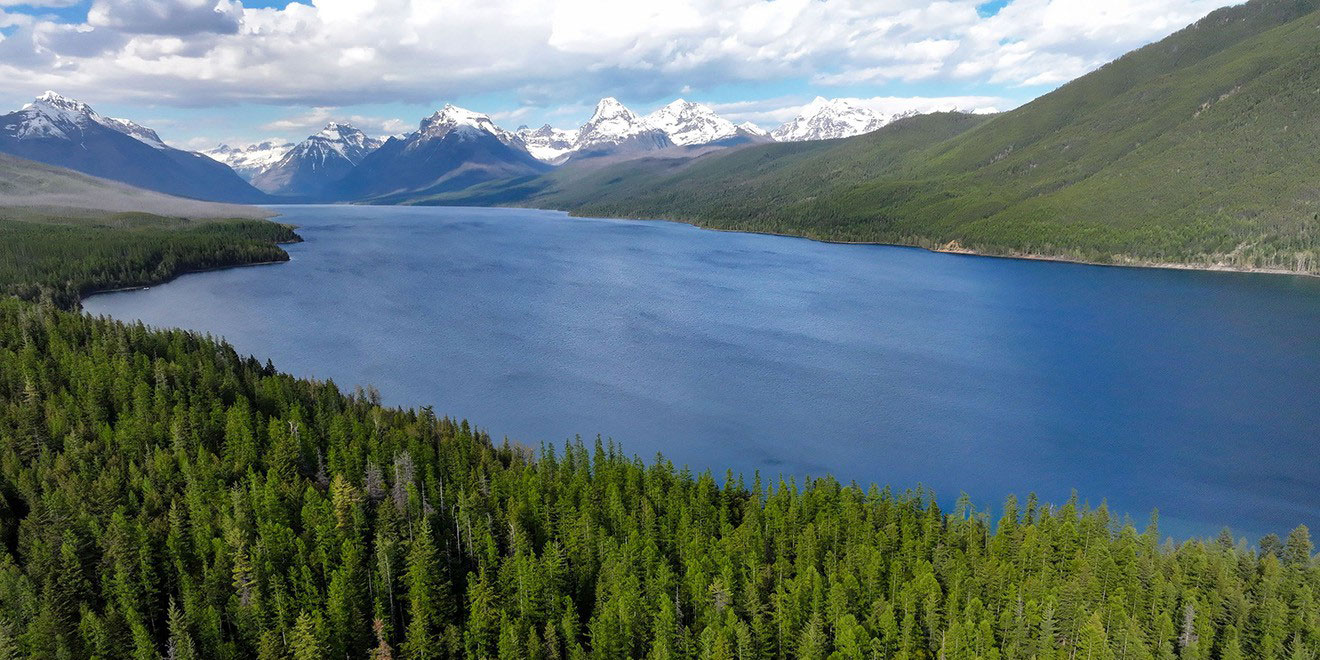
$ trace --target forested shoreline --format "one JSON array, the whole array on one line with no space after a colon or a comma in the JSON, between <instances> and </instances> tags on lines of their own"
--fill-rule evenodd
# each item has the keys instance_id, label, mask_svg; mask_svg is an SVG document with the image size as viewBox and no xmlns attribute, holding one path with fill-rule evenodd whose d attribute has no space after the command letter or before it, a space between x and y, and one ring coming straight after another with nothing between
<instances>
[{"instance_id":1,"label":"forested shoreline","mask_svg":"<svg viewBox=\"0 0 1320 660\"><path fill-rule=\"evenodd\" d=\"M194 220L137 213L77 213L62 217L29 210L0 209L0 295L49 303L62 308L77 308L82 297L97 291L162 283L184 273L222 267L288 260L288 254L276 244L301 241L291 226L263 220Z\"/></svg>"},{"instance_id":2,"label":"forested shoreline","mask_svg":"<svg viewBox=\"0 0 1320 660\"><path fill-rule=\"evenodd\" d=\"M1142 530L1100 506L1009 498L995 515L964 500L944 511L929 491L895 491L820 478L807 481L690 472L658 456L645 463L609 441L525 447L432 412L384 407L373 390L344 393L332 382L297 379L198 332L146 328L60 309L66 298L30 292L84 291L92 283L142 284L169 271L144 259L177 254L176 263L210 263L271 248L288 230L231 224L200 241L136 243L107 228L103 244L53 239L40 248L9 248L6 288L36 300L0 299L0 658L692 658L1314 658L1320 651L1320 568L1306 527L1249 544L1226 531L1216 540L1163 541L1155 517ZM20 235L40 243L46 224ZM107 271L112 262L142 266Z\"/></svg>"}]
</instances>

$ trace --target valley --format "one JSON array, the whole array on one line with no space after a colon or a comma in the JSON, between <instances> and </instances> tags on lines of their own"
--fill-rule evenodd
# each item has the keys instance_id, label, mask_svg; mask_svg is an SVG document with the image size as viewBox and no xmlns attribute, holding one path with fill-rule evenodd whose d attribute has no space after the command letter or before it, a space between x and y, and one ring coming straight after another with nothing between
<instances>
[{"instance_id":1,"label":"valley","mask_svg":"<svg viewBox=\"0 0 1320 660\"><path fill-rule=\"evenodd\" d=\"M694 660L1314 660L1320 656L1320 558L1311 534L1320 510L1320 0L793 2L522 3L44 0L1 4L0 109L0 659Z\"/></svg>"}]
</instances>

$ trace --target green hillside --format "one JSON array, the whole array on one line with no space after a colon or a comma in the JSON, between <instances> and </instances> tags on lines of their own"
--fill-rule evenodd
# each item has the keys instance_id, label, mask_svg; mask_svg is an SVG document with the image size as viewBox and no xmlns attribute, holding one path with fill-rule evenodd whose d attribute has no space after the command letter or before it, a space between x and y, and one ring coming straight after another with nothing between
<instances>
[{"instance_id":1,"label":"green hillside","mask_svg":"<svg viewBox=\"0 0 1320 660\"><path fill-rule=\"evenodd\" d=\"M0 154L0 295L45 301L64 307L76 307L81 296L99 290L163 282L183 272L225 266L285 260L289 257L276 243L300 240L291 227L261 219L272 214L268 209L197 201L147 191L59 168Z\"/></svg>"},{"instance_id":2,"label":"green hillside","mask_svg":"<svg viewBox=\"0 0 1320 660\"><path fill-rule=\"evenodd\" d=\"M560 171L544 177L495 183L419 203L509 203L568 209L578 214L685 220L716 228L786 233L830 240L894 242L940 248L949 244L991 254L1052 256L1099 262L1177 262L1320 272L1320 17L1315 0L1257 0L1218 11L1164 40L1139 49L1018 109L988 118L947 115L917 116L857 138L807 144L771 144L712 154L692 161L639 160L603 171Z\"/></svg>"}]
</instances>

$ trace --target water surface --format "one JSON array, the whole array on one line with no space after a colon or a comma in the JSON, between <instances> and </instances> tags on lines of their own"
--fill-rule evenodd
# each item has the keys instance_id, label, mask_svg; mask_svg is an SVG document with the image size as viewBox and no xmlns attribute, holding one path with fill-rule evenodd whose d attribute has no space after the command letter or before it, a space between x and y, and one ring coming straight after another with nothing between
<instances>
[{"instance_id":1,"label":"water surface","mask_svg":"<svg viewBox=\"0 0 1320 660\"><path fill-rule=\"evenodd\" d=\"M932 487L948 502L965 490L979 506L998 507L1009 492L1061 502L1076 488L1084 499L1133 516L1140 528L1157 505L1167 533L1210 535L1227 524L1244 537L1320 523L1320 280L1296 277L1099 267L942 254L897 247L834 245L782 237L706 231L675 223L570 218L558 213L526 210L375 207L285 207L283 220L298 224L305 243L289 246L290 263L192 274L149 290L96 295L84 303L90 313L211 332L293 374L332 379L345 389L373 383L391 405L428 406L530 445L604 434L647 460L659 451L678 464L774 477L833 474L846 481Z\"/></svg>"}]
</instances>

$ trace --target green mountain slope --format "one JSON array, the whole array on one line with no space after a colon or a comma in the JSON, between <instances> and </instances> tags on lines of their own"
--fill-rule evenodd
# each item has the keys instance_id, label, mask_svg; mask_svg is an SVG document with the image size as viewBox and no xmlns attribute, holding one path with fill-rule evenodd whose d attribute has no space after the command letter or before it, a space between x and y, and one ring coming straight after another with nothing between
<instances>
[{"instance_id":1,"label":"green mountain slope","mask_svg":"<svg viewBox=\"0 0 1320 660\"><path fill-rule=\"evenodd\" d=\"M51 302L64 307L76 307L81 296L92 291L161 282L188 271L225 266L287 260L288 256L276 243L300 240L290 227L264 220L273 213L261 208L190 200L157 193L0 153L0 295Z\"/></svg>"},{"instance_id":2,"label":"green mountain slope","mask_svg":"<svg viewBox=\"0 0 1320 660\"><path fill-rule=\"evenodd\" d=\"M1215 12L1164 40L1135 51L1016 110L988 118L935 115L911 118L865 136L821 143L757 146L709 155L690 162L639 161L604 172L557 172L547 177L501 182L421 203L513 203L561 208L580 214L676 219L724 229L779 232L830 240L895 242L932 247L960 247L993 254L1050 256L1100 262L1220 264L1320 272L1320 40L1320 17L1315 0L1257 0Z\"/></svg>"}]
</instances>

